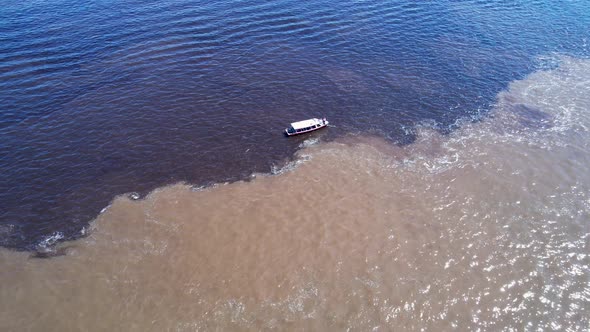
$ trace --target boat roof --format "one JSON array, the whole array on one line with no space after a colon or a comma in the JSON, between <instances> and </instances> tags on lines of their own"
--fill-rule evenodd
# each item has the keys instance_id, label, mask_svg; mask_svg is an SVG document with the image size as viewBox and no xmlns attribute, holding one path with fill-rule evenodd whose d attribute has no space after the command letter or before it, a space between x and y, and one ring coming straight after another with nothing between
<instances>
[{"instance_id":1,"label":"boat roof","mask_svg":"<svg viewBox=\"0 0 590 332\"><path fill-rule=\"evenodd\" d=\"M294 129L300 129L309 127L319 123L319 120L316 118L312 118L314 119L310 119L291 123L291 125L293 128Z\"/></svg>"}]
</instances>

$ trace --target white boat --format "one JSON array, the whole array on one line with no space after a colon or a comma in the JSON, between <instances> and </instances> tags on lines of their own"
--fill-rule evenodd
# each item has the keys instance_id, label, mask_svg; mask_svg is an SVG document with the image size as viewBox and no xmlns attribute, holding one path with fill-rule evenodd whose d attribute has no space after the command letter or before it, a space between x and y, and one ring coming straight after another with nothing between
<instances>
[{"instance_id":1,"label":"white boat","mask_svg":"<svg viewBox=\"0 0 590 332\"><path fill-rule=\"evenodd\" d=\"M290 124L290 127L285 129L285 134L288 136L292 136L309 132L317 130L326 127L329 123L325 118L321 119L315 118L310 119L296 122Z\"/></svg>"}]
</instances>

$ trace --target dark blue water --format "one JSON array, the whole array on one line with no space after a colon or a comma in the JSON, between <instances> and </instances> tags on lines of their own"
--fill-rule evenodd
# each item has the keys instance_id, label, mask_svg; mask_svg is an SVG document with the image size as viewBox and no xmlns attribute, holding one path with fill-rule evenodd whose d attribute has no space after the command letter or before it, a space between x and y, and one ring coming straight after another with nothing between
<instances>
[{"instance_id":1,"label":"dark blue water","mask_svg":"<svg viewBox=\"0 0 590 332\"><path fill-rule=\"evenodd\" d=\"M281 130L291 122L312 117L326 117L336 126L310 135L326 140L352 133L380 134L399 144L413 143L412 126L428 122L445 134L453 130L460 119L479 119L491 107L499 90L536 69L550 67L558 53L587 58L590 53L590 1L443 1L425 2L403 1L218 1L51 1L0 1L0 246L32 250L49 237L67 239L81 236L81 230L118 194L133 192L144 194L159 186L180 181L198 185L246 178L251 172L266 172L292 155L307 136L287 139Z\"/></svg>"}]
</instances>

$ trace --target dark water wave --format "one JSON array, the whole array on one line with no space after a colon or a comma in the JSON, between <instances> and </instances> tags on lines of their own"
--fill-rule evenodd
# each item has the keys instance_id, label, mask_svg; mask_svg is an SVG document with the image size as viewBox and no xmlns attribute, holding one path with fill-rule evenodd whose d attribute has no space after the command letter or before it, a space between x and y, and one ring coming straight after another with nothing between
<instances>
[{"instance_id":1,"label":"dark water wave","mask_svg":"<svg viewBox=\"0 0 590 332\"><path fill-rule=\"evenodd\" d=\"M149 4L137 2L114 3L71 1L0 3L0 138L0 245L18 249L34 249L41 243L81 236L81 229L118 194L129 192L145 193L156 187L181 180L198 185L245 178L253 172L266 172L292 155L305 138L284 139L280 130L291 121L317 116L327 116L337 127L312 135L327 141L345 133L372 132L404 145L414 141L413 126L428 122L444 133L455 129L459 120L484 114L508 83L550 63L555 52L588 57L590 16L584 2L491 3L482 1L429 3L377 1L346 2L330 1L241 1L213 2L165 1Z\"/></svg>"}]
</instances>

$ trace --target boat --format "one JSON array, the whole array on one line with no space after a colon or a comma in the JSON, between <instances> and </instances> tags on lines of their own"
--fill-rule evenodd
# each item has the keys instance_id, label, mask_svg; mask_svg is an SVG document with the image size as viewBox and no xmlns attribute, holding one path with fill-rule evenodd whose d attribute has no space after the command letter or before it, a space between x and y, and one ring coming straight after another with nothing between
<instances>
[{"instance_id":1,"label":"boat","mask_svg":"<svg viewBox=\"0 0 590 332\"><path fill-rule=\"evenodd\" d=\"M285 129L285 134L288 136L292 136L300 134L306 133L320 129L326 127L329 123L325 118L321 119L315 118L310 119L296 122L290 124L290 127Z\"/></svg>"}]
</instances>

